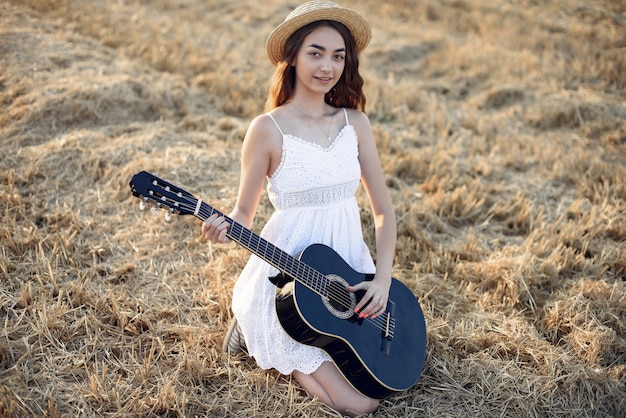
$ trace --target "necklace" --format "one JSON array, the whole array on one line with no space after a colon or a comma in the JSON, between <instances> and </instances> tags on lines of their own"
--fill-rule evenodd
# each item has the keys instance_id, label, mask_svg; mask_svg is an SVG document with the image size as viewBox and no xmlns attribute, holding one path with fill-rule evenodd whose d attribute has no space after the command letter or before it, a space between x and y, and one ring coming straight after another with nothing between
<instances>
[{"instance_id":1,"label":"necklace","mask_svg":"<svg viewBox=\"0 0 626 418\"><path fill-rule=\"evenodd\" d=\"M313 122L320 130L326 137L329 143L333 141L332 140L330 136L330 131L332 127L332 119L331 117L331 122L327 130L324 130L320 124L316 121L316 119L306 114L297 106L292 102L290 102L302 116L310 118ZM322 115L325 116L327 115Z\"/></svg>"}]
</instances>

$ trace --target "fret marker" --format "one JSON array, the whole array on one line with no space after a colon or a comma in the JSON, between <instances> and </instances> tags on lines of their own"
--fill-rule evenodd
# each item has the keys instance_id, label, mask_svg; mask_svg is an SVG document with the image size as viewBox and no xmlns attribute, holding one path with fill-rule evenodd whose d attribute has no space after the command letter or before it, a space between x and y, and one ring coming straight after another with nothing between
<instances>
[{"instance_id":1,"label":"fret marker","mask_svg":"<svg viewBox=\"0 0 626 418\"><path fill-rule=\"evenodd\" d=\"M199 214L200 206L201 208L202 199L198 199L196 207L194 211L194 215L197 216Z\"/></svg>"}]
</instances>

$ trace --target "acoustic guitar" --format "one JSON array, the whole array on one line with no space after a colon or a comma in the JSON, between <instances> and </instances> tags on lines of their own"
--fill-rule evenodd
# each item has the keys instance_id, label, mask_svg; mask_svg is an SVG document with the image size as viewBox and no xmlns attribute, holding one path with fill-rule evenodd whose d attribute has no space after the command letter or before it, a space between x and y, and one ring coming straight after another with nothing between
<instances>
[{"instance_id":1,"label":"acoustic guitar","mask_svg":"<svg viewBox=\"0 0 626 418\"><path fill-rule=\"evenodd\" d=\"M142 204L153 202L155 207L168 210L168 214L192 215L203 221L215 214L225 217L230 224L225 235L279 270L281 274L270 279L277 288L275 302L278 319L287 334L300 343L318 347L327 352L345 377L356 390L371 398L382 399L397 392L409 389L416 384L422 372L426 350L426 327L422 310L416 298L406 286L396 279L392 279L386 311L375 318L359 318L354 309L364 292L350 292L345 288L365 280L371 280L374 275L360 273L354 270L330 247L320 244L314 244L308 247L297 257L290 255L218 211L202 200L146 171L142 171L133 176L130 185L133 195L143 200Z\"/></svg>"}]
</instances>

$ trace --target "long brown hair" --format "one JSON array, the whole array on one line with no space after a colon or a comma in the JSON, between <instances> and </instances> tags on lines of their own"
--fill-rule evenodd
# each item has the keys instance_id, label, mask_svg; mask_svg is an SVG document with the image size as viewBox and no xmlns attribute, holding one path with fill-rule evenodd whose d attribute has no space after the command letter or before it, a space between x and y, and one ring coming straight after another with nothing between
<instances>
[{"instance_id":1,"label":"long brown hair","mask_svg":"<svg viewBox=\"0 0 626 418\"><path fill-rule=\"evenodd\" d=\"M354 38L347 28L339 22L323 20L311 23L299 29L286 41L282 59L277 65L274 73L269 82L269 90L265 108L267 112L288 102L294 94L296 77L294 68L291 64L295 59L306 37L317 28L324 25L330 26L338 31L343 38L346 46L346 55L344 71L337 83L325 96L325 102L334 107L346 107L364 111L366 100L363 90L364 81L359 72L359 58L356 51Z\"/></svg>"}]
</instances>

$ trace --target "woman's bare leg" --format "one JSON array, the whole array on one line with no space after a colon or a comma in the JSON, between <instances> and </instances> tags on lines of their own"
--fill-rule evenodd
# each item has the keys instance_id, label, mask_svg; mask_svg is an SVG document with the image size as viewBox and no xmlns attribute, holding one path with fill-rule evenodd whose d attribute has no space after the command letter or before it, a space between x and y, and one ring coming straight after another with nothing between
<instances>
[{"instance_id":1,"label":"woman's bare leg","mask_svg":"<svg viewBox=\"0 0 626 418\"><path fill-rule=\"evenodd\" d=\"M374 412L379 407L379 401L366 397L354 389L343 376L332 362L324 362L316 371L308 375L297 371L293 372L293 375L304 389L312 396L316 397L324 403L339 412L353 417Z\"/></svg>"}]
</instances>

